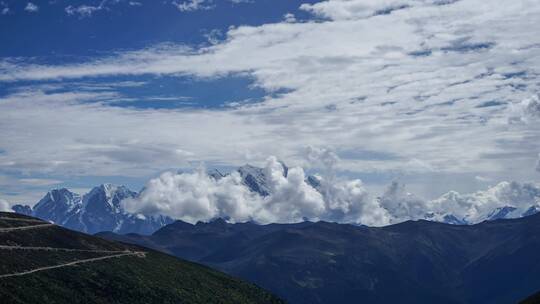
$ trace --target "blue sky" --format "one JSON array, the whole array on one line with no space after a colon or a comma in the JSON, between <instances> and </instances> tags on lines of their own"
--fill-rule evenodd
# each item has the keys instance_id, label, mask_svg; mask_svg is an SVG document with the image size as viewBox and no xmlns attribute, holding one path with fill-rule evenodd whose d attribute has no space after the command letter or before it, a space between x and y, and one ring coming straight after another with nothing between
<instances>
[{"instance_id":1,"label":"blue sky","mask_svg":"<svg viewBox=\"0 0 540 304\"><path fill-rule=\"evenodd\" d=\"M230 169L245 163L261 165L272 155L314 173L324 169L305 158L308 147L332 151L341 159L334 169L341 178L360 178L373 193L380 193L394 179L403 181L411 192L430 199L452 190L470 192L485 189L502 181L538 181L537 163L540 150L540 80L540 6L537 1L423 0L339 0L317 1L300 0L54 1L4 1L0 1L0 199L31 204L49 188L64 186L81 190L103 182L126 184L137 191L150 178L166 170L187 169L201 165Z\"/></svg>"}]
</instances>

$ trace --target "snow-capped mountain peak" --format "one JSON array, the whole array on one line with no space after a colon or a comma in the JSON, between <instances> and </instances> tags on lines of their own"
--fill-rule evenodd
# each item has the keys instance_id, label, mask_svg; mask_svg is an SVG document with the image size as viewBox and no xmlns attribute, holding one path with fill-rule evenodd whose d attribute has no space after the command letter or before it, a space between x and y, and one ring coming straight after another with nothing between
<instances>
[{"instance_id":1,"label":"snow-capped mountain peak","mask_svg":"<svg viewBox=\"0 0 540 304\"><path fill-rule=\"evenodd\" d=\"M144 216L128 213L123 209L121 201L127 198L135 198L138 194L130 190L127 187L110 184L103 184L93 188L85 195L81 196L64 188L51 190L31 209L26 206L17 206L13 211L24 213L29 213L34 216L66 227L72 229L90 233L96 233L102 231L112 231L122 233L134 232L144 234L149 234L169 223L173 220L165 216Z\"/></svg>"},{"instance_id":2,"label":"snow-capped mountain peak","mask_svg":"<svg viewBox=\"0 0 540 304\"><path fill-rule=\"evenodd\" d=\"M493 220L509 218L519 217L518 210L516 207L510 206L503 206L505 207L501 207L497 208L488 214L486 220Z\"/></svg>"},{"instance_id":3,"label":"snow-capped mountain peak","mask_svg":"<svg viewBox=\"0 0 540 304\"><path fill-rule=\"evenodd\" d=\"M122 212L122 208L120 204L121 201L127 198L132 198L136 197L137 193L130 190L124 186L120 186L112 184L103 184L93 188L90 192L83 196L83 203L86 208L98 208L107 209L113 211L117 213Z\"/></svg>"},{"instance_id":4,"label":"snow-capped mountain peak","mask_svg":"<svg viewBox=\"0 0 540 304\"><path fill-rule=\"evenodd\" d=\"M269 187L266 174L264 169L259 167L252 166L252 165L247 164L237 169L243 181L243 182L250 190L259 194L262 196L266 196L270 195L272 191ZM289 168L283 163L285 162L279 161L282 167L283 176L287 177Z\"/></svg>"},{"instance_id":5,"label":"snow-capped mountain peak","mask_svg":"<svg viewBox=\"0 0 540 304\"><path fill-rule=\"evenodd\" d=\"M81 203L81 196L72 192L65 188L55 189L48 192L34 207L32 212L35 216L61 224L64 223L68 214L76 213L79 208Z\"/></svg>"}]
</instances>

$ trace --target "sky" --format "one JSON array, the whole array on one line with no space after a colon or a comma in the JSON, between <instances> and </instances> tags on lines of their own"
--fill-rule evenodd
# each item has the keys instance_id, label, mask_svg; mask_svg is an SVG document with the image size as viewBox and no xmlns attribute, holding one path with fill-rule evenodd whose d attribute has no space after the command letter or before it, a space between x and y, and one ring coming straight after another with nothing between
<instances>
[{"instance_id":1,"label":"sky","mask_svg":"<svg viewBox=\"0 0 540 304\"><path fill-rule=\"evenodd\" d=\"M307 174L327 170L326 165L309 157L309 151L331 151L337 160L331 170L339 179L358 180L373 196L386 194L396 180L417 196L434 201L449 191L468 193L490 189L503 182L537 182L540 176L540 2L533 0L329 0L325 1L291 0L38 1L4 0L0 2L0 200L33 205L49 188L67 187L80 192L105 182L124 184L137 191L164 172L193 170L202 166L227 171L247 163L264 167L274 157L293 167L303 167Z\"/></svg>"}]
</instances>

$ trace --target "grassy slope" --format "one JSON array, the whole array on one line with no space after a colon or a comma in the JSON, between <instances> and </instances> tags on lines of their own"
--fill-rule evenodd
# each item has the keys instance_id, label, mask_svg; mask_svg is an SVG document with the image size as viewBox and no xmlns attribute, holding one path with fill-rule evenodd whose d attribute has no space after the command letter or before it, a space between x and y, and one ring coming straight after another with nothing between
<instances>
[{"instance_id":1,"label":"grassy slope","mask_svg":"<svg viewBox=\"0 0 540 304\"><path fill-rule=\"evenodd\" d=\"M115 258L44 271L18 277L0 278L0 303L177 303L283 303L267 292L253 285L203 266L185 261L163 254L144 249L146 257L131 256ZM43 246L84 249L131 250L143 250L138 247L107 241L58 227L52 228L0 233L0 245ZM19 254L15 251L2 251L2 273L20 271L22 261L27 260L31 270L47 253L42 252ZM80 258L88 258L88 253L57 252L50 254L46 261L54 260L59 263Z\"/></svg>"}]
</instances>

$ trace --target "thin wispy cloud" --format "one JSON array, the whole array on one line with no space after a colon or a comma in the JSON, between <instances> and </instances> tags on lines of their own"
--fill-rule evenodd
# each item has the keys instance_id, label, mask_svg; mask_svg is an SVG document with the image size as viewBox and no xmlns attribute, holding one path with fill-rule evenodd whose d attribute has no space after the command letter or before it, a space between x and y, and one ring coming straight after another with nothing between
<instances>
[{"instance_id":1,"label":"thin wispy cloud","mask_svg":"<svg viewBox=\"0 0 540 304\"><path fill-rule=\"evenodd\" d=\"M81 18L88 17L92 16L95 12L103 9L103 5L95 6L83 5L75 7L70 5L65 8L66 13L69 15L79 15Z\"/></svg>"},{"instance_id":2,"label":"thin wispy cloud","mask_svg":"<svg viewBox=\"0 0 540 304\"><path fill-rule=\"evenodd\" d=\"M208 10L214 8L214 5L213 5L211 0L190 0L188 1L173 1L172 4L174 6L180 11L183 12L187 12L201 10Z\"/></svg>"}]
</instances>

